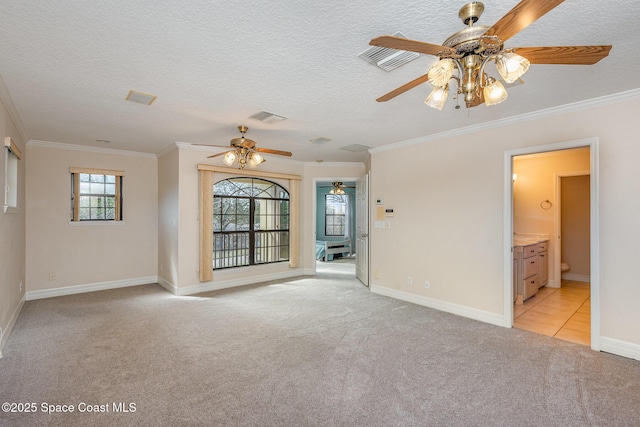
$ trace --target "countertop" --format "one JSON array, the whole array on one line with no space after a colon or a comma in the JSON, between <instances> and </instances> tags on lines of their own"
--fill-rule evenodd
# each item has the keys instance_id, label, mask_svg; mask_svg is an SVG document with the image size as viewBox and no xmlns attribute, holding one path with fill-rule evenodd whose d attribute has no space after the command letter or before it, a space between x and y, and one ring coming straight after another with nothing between
<instances>
[{"instance_id":1,"label":"countertop","mask_svg":"<svg viewBox=\"0 0 640 427\"><path fill-rule=\"evenodd\" d=\"M542 242L550 240L549 239L548 235L536 235L520 234L514 233L513 244L515 246L525 246Z\"/></svg>"}]
</instances>

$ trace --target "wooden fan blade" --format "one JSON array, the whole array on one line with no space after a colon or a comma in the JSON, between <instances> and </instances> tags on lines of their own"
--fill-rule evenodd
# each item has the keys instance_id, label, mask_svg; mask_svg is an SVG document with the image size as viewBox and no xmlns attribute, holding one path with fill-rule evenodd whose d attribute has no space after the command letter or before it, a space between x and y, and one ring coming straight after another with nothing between
<instances>
[{"instance_id":1,"label":"wooden fan blade","mask_svg":"<svg viewBox=\"0 0 640 427\"><path fill-rule=\"evenodd\" d=\"M230 146L215 145L209 144L201 144L193 143L190 145L203 146L207 147L222 148L230 148Z\"/></svg>"},{"instance_id":2,"label":"wooden fan blade","mask_svg":"<svg viewBox=\"0 0 640 427\"><path fill-rule=\"evenodd\" d=\"M498 36L504 42L512 37L524 29L539 18L563 2L565 0L523 0L505 15L488 30L484 35L491 36Z\"/></svg>"},{"instance_id":3,"label":"wooden fan blade","mask_svg":"<svg viewBox=\"0 0 640 427\"><path fill-rule=\"evenodd\" d=\"M447 47L399 37L391 36L381 36L371 40L369 44L375 46L390 48L398 50L402 50L416 52L425 54L436 55L441 52L448 51L455 53L455 50Z\"/></svg>"},{"instance_id":4,"label":"wooden fan blade","mask_svg":"<svg viewBox=\"0 0 640 427\"><path fill-rule=\"evenodd\" d=\"M263 153L273 154L292 157L292 153L291 152L278 150L266 148L260 148L258 147L253 150Z\"/></svg>"},{"instance_id":5,"label":"wooden fan blade","mask_svg":"<svg viewBox=\"0 0 640 427\"><path fill-rule=\"evenodd\" d=\"M212 158L217 157L223 155L224 155L228 152L226 151L224 152L219 153L206 157L208 158Z\"/></svg>"},{"instance_id":6,"label":"wooden fan blade","mask_svg":"<svg viewBox=\"0 0 640 427\"><path fill-rule=\"evenodd\" d=\"M410 82L407 83L380 97L375 100L378 102L385 102L396 97L397 96L427 81L428 81L428 75L426 74L419 77Z\"/></svg>"},{"instance_id":7,"label":"wooden fan blade","mask_svg":"<svg viewBox=\"0 0 640 427\"><path fill-rule=\"evenodd\" d=\"M603 45L601 46L558 46L536 47L525 47L513 49L517 54L522 56L529 60L531 64L557 64L580 65L591 65L596 63L608 55L612 45Z\"/></svg>"}]
</instances>

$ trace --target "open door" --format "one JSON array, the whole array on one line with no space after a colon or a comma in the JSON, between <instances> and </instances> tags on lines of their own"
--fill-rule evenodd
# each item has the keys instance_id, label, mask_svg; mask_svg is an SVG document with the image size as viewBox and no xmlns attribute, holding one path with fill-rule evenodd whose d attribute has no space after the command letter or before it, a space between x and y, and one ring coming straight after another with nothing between
<instances>
[{"instance_id":1,"label":"open door","mask_svg":"<svg viewBox=\"0 0 640 427\"><path fill-rule=\"evenodd\" d=\"M356 181L356 276L365 286L369 286L368 248L369 224L368 189L368 173L364 176Z\"/></svg>"}]
</instances>

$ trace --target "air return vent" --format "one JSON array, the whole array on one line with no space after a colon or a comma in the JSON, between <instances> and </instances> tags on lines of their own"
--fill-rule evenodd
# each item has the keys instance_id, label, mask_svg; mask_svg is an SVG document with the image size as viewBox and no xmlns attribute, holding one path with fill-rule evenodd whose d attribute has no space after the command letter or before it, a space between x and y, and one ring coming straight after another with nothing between
<instances>
[{"instance_id":1,"label":"air return vent","mask_svg":"<svg viewBox=\"0 0 640 427\"><path fill-rule=\"evenodd\" d=\"M388 72L401 66L419 57L420 53L381 47L372 47L359 55L360 58ZM402 33L397 32L392 35L396 37L406 38Z\"/></svg>"},{"instance_id":2,"label":"air return vent","mask_svg":"<svg viewBox=\"0 0 640 427\"><path fill-rule=\"evenodd\" d=\"M276 114L264 111L261 111L249 117L250 118L258 120L262 122L269 123L271 123L286 120L287 118L283 116L277 115Z\"/></svg>"},{"instance_id":3,"label":"air return vent","mask_svg":"<svg viewBox=\"0 0 640 427\"><path fill-rule=\"evenodd\" d=\"M310 140L311 143L318 144L322 144L331 141L331 139L330 138L322 137L322 136Z\"/></svg>"},{"instance_id":4,"label":"air return vent","mask_svg":"<svg viewBox=\"0 0 640 427\"><path fill-rule=\"evenodd\" d=\"M372 147L360 144L353 144L348 146L343 147L339 148L346 151L355 152L361 152L369 150Z\"/></svg>"},{"instance_id":5,"label":"air return vent","mask_svg":"<svg viewBox=\"0 0 640 427\"><path fill-rule=\"evenodd\" d=\"M157 96L144 93L132 90L130 90L126 98L126 100L147 105L150 105L156 100Z\"/></svg>"}]
</instances>

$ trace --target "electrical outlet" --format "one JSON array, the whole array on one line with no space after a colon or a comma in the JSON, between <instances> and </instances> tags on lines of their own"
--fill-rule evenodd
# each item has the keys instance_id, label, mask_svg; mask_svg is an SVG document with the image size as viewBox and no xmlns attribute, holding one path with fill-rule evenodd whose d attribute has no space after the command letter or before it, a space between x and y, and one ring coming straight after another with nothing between
<instances>
[{"instance_id":1,"label":"electrical outlet","mask_svg":"<svg viewBox=\"0 0 640 427\"><path fill-rule=\"evenodd\" d=\"M410 275L407 279L407 283L408 285L412 285L412 278Z\"/></svg>"},{"instance_id":2,"label":"electrical outlet","mask_svg":"<svg viewBox=\"0 0 640 427\"><path fill-rule=\"evenodd\" d=\"M23 282L21 281L19 285L19 289L20 293L22 292L23 288Z\"/></svg>"},{"instance_id":3,"label":"electrical outlet","mask_svg":"<svg viewBox=\"0 0 640 427\"><path fill-rule=\"evenodd\" d=\"M49 273L49 281L54 281L56 280L56 276L55 273Z\"/></svg>"},{"instance_id":4,"label":"electrical outlet","mask_svg":"<svg viewBox=\"0 0 640 427\"><path fill-rule=\"evenodd\" d=\"M163 269L163 264L160 264L160 270L162 273Z\"/></svg>"},{"instance_id":5,"label":"electrical outlet","mask_svg":"<svg viewBox=\"0 0 640 427\"><path fill-rule=\"evenodd\" d=\"M376 271L375 269L374 276L377 280L379 277L379 271L377 270Z\"/></svg>"},{"instance_id":6,"label":"electrical outlet","mask_svg":"<svg viewBox=\"0 0 640 427\"><path fill-rule=\"evenodd\" d=\"M430 289L430 283L427 279L425 282L425 289Z\"/></svg>"}]
</instances>

